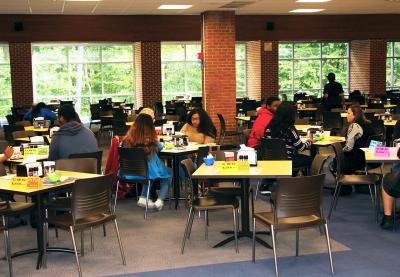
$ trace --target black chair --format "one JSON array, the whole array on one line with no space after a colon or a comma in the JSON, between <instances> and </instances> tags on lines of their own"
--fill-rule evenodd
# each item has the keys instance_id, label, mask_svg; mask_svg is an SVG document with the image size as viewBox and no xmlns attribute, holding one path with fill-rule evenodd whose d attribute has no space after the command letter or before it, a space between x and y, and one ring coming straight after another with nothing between
<instances>
[{"instance_id":1,"label":"black chair","mask_svg":"<svg viewBox=\"0 0 400 277\"><path fill-rule=\"evenodd\" d=\"M265 160L286 160L288 159L286 150L286 146L285 142L281 139L275 138L262 138L261 143L262 159Z\"/></svg>"},{"instance_id":2,"label":"black chair","mask_svg":"<svg viewBox=\"0 0 400 277\"><path fill-rule=\"evenodd\" d=\"M5 201L0 203L0 215L2 222L2 227L0 224L0 231L3 231L5 243L5 257L8 262L9 271L9 275L12 277L13 275L11 249L9 234L9 218L12 217L26 214L30 213L30 212L34 205L33 203L27 203L15 202Z\"/></svg>"},{"instance_id":3,"label":"black chair","mask_svg":"<svg viewBox=\"0 0 400 277\"><path fill-rule=\"evenodd\" d=\"M112 130L113 136L122 136L122 137L126 135L127 131L129 130L129 126L126 125L126 121L124 120L117 120L113 119L112 122Z\"/></svg>"},{"instance_id":4,"label":"black chair","mask_svg":"<svg viewBox=\"0 0 400 277\"><path fill-rule=\"evenodd\" d=\"M144 184L148 185L146 196L146 204L144 216L144 219L147 219L148 206L148 202L150 194L150 190L153 180L148 179L148 165L147 156L145 152L144 148L140 147L127 148L123 147L118 147L119 159L119 171L117 177L117 182L114 203L114 211L115 213L119 184L121 182L133 184L136 184L136 192L137 190L137 184ZM127 176L134 176L138 178L132 179Z\"/></svg>"},{"instance_id":5,"label":"black chair","mask_svg":"<svg viewBox=\"0 0 400 277\"><path fill-rule=\"evenodd\" d=\"M74 235L75 231L82 232L86 229L92 228L106 223L113 222L115 227L123 265L126 265L125 257L123 247L120 236L116 217L110 208L111 194L112 174L109 175L76 180L72 190L72 208L71 213L63 214L48 218L45 224L52 224L56 227L70 232L71 237L74 249L75 257L78 269L79 276L82 276L81 268L76 244ZM46 268L47 256L46 252L47 244L47 239L46 235L43 241L44 251L43 262Z\"/></svg>"},{"instance_id":6,"label":"black chair","mask_svg":"<svg viewBox=\"0 0 400 277\"><path fill-rule=\"evenodd\" d=\"M227 131L226 128L226 123L224 118L223 115L218 113L217 115L220 123L220 135L218 143L220 145L222 145L224 141L225 137L238 137L239 141L240 139L242 134L240 132L234 131Z\"/></svg>"},{"instance_id":7,"label":"black chair","mask_svg":"<svg viewBox=\"0 0 400 277\"><path fill-rule=\"evenodd\" d=\"M385 137L385 129L384 122L383 120L379 120L375 119L371 121L371 126L374 132L374 134L381 135L384 137Z\"/></svg>"},{"instance_id":8,"label":"black chair","mask_svg":"<svg viewBox=\"0 0 400 277\"><path fill-rule=\"evenodd\" d=\"M99 125L101 124L100 115L100 105L98 104L90 104L90 111L91 115L89 128L91 128L92 125Z\"/></svg>"},{"instance_id":9,"label":"black chair","mask_svg":"<svg viewBox=\"0 0 400 277\"><path fill-rule=\"evenodd\" d=\"M61 99L60 103L60 107L62 107L64 105L70 105L74 106L74 105L73 101L68 101L70 100L66 101L62 101Z\"/></svg>"},{"instance_id":10,"label":"black chair","mask_svg":"<svg viewBox=\"0 0 400 277\"><path fill-rule=\"evenodd\" d=\"M208 240L208 211L211 210L232 209L234 229L236 254L239 252L238 245L238 214L239 202L236 197L224 197L220 196L210 197L195 197L192 192L193 197L192 198L184 234L182 243L181 252L183 255L185 246L186 240L190 238L191 231L193 223L194 217L196 211L204 211L205 215L205 239ZM184 168L185 176L189 181L193 189L192 179L192 175L195 170L192 160L186 159L181 162Z\"/></svg>"},{"instance_id":11,"label":"black chair","mask_svg":"<svg viewBox=\"0 0 400 277\"><path fill-rule=\"evenodd\" d=\"M324 226L329 258L331 274L334 274L330 240L327 220L323 217L322 192L325 176L325 174L307 177L287 178L278 179L277 184L277 188L273 198L272 212L254 212L254 201L251 197L253 220L253 227L252 262L255 263L256 222L258 221L269 227L271 234L273 250L276 276L279 276L276 246L276 231L296 230L296 256L299 256L299 237L300 229L318 226Z\"/></svg>"},{"instance_id":12,"label":"black chair","mask_svg":"<svg viewBox=\"0 0 400 277\"><path fill-rule=\"evenodd\" d=\"M156 104L155 102L154 108L156 116L156 117L160 117L164 115L164 108L162 102L157 102Z\"/></svg>"},{"instance_id":13,"label":"black chair","mask_svg":"<svg viewBox=\"0 0 400 277\"><path fill-rule=\"evenodd\" d=\"M167 123L167 119L156 119L154 122L154 126L158 126L156 127L162 126Z\"/></svg>"},{"instance_id":14,"label":"black chair","mask_svg":"<svg viewBox=\"0 0 400 277\"><path fill-rule=\"evenodd\" d=\"M323 111L323 122L322 127L323 125L324 130L329 130L334 133L336 132L336 133L340 132L343 126L343 121L341 117L341 113L339 112L329 112L325 111L324 113Z\"/></svg>"},{"instance_id":15,"label":"black chair","mask_svg":"<svg viewBox=\"0 0 400 277\"><path fill-rule=\"evenodd\" d=\"M82 153L78 153L72 154L68 157L71 159L80 158L95 158L97 161L97 174L102 174L102 157L103 151L97 151L96 152Z\"/></svg>"},{"instance_id":16,"label":"black chair","mask_svg":"<svg viewBox=\"0 0 400 277\"><path fill-rule=\"evenodd\" d=\"M333 211L336 208L340 192L342 186L351 186L368 185L370 190L371 199L376 212L376 216L378 216L378 211L377 207L378 199L378 193L377 186L380 180L379 176L375 175L346 175L344 172L344 163L345 159L343 149L341 143L337 142L332 144L336 157L336 184L332 202L329 210L328 219L330 219ZM374 189L374 195L372 192L372 186Z\"/></svg>"},{"instance_id":17,"label":"black chair","mask_svg":"<svg viewBox=\"0 0 400 277\"><path fill-rule=\"evenodd\" d=\"M13 132L18 131L24 131L24 127L23 126L13 125L4 125L3 128L4 134L4 138L11 144L13 144L14 143Z\"/></svg>"}]
</instances>

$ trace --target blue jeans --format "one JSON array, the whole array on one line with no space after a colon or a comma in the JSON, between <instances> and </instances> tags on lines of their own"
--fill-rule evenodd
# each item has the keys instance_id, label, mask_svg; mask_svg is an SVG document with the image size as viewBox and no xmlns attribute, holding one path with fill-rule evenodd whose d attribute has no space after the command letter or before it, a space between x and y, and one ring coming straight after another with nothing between
<instances>
[{"instance_id":1,"label":"blue jeans","mask_svg":"<svg viewBox=\"0 0 400 277\"><path fill-rule=\"evenodd\" d=\"M163 200L167 197L168 193L168 189L171 182L171 178L167 178L165 179L160 179L160 189L158 194L158 198ZM149 185L145 184L142 187L141 196L146 198L147 194L148 186ZM168 168L167 169L170 173L172 177L172 172L171 168L166 167Z\"/></svg>"}]
</instances>

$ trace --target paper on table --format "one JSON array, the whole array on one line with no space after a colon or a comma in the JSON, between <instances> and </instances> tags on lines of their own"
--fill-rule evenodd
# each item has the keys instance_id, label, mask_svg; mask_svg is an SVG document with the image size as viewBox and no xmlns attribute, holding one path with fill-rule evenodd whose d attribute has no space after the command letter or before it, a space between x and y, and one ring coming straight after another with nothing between
<instances>
[{"instance_id":1,"label":"paper on table","mask_svg":"<svg viewBox=\"0 0 400 277\"><path fill-rule=\"evenodd\" d=\"M37 160L37 155L29 155L31 156L27 156L24 160L22 164L30 163L38 161Z\"/></svg>"},{"instance_id":2,"label":"paper on table","mask_svg":"<svg viewBox=\"0 0 400 277\"><path fill-rule=\"evenodd\" d=\"M9 175L1 176L0 178L3 179L10 180L16 175L14 174L7 174Z\"/></svg>"}]
</instances>

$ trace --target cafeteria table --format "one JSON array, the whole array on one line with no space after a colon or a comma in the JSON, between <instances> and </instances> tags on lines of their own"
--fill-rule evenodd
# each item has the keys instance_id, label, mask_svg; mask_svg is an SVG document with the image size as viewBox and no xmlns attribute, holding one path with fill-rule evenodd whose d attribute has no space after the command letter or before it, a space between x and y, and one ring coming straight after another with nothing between
<instances>
[{"instance_id":1,"label":"cafeteria table","mask_svg":"<svg viewBox=\"0 0 400 277\"><path fill-rule=\"evenodd\" d=\"M49 132L49 128L45 127L39 128L36 127L36 128L33 126L28 126L24 127L24 130L27 131L33 131L39 133L47 133Z\"/></svg>"},{"instance_id":2,"label":"cafeteria table","mask_svg":"<svg viewBox=\"0 0 400 277\"><path fill-rule=\"evenodd\" d=\"M240 121L245 121L246 122L251 120L251 117L249 116L239 116L235 118Z\"/></svg>"},{"instance_id":3,"label":"cafeteria table","mask_svg":"<svg viewBox=\"0 0 400 277\"><path fill-rule=\"evenodd\" d=\"M48 194L60 190L66 190L71 188L76 179L92 178L101 175L67 171L59 171L62 176L69 177L67 180L58 184L45 184L37 188L29 188L23 185L12 185L11 181L12 175L8 175L0 177L0 193L12 195L16 194L31 197L36 206L36 228L37 248L19 251L13 254L12 257L16 257L29 254L38 253L36 269L40 269L42 265L42 259L44 254L43 239L43 227L45 212L44 200ZM47 252L53 252L74 253L72 249L57 247L48 247Z\"/></svg>"},{"instance_id":4,"label":"cafeteria table","mask_svg":"<svg viewBox=\"0 0 400 277\"><path fill-rule=\"evenodd\" d=\"M245 237L252 238L252 233L250 229L249 193L250 179L260 179L273 178L292 177L292 160L281 160L279 161L258 161L257 166L251 166L249 170L229 172L221 172L220 168L222 161L217 161L211 166L207 166L203 163L192 175L192 179L197 180L207 180L214 179L221 180L226 179L230 180L235 179L240 180L241 188L241 230L238 235L238 237ZM229 242L235 240L233 235L214 246L214 248L222 246ZM266 242L258 238L255 238L258 242L269 248L272 248ZM228 231L223 233L231 234L232 232ZM197 181L193 183L196 185Z\"/></svg>"},{"instance_id":5,"label":"cafeteria table","mask_svg":"<svg viewBox=\"0 0 400 277\"><path fill-rule=\"evenodd\" d=\"M377 156L374 154L374 150L369 148L361 148L361 150L363 150L365 154L365 159L367 164L370 163L396 163L400 162L400 160L397 156L398 147L388 147L389 151L389 156L387 157Z\"/></svg>"}]
</instances>

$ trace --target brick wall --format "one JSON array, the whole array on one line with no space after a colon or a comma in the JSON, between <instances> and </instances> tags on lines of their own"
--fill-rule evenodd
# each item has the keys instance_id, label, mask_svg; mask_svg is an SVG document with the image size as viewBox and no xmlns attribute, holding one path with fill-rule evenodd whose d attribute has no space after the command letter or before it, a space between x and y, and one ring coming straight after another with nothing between
<instances>
[{"instance_id":1,"label":"brick wall","mask_svg":"<svg viewBox=\"0 0 400 277\"><path fill-rule=\"evenodd\" d=\"M202 14L202 49L204 61L203 70L203 82L202 86L203 94L203 104L219 131L220 126L217 115L218 112L223 115L226 122L227 130L234 130L236 127L236 79L235 56L235 13L230 11L216 12L206 12Z\"/></svg>"},{"instance_id":2,"label":"brick wall","mask_svg":"<svg viewBox=\"0 0 400 277\"><path fill-rule=\"evenodd\" d=\"M11 78L12 88L12 92L13 106L17 107L22 106L31 105L33 102L33 94L32 71L31 43L9 43L10 61Z\"/></svg>"},{"instance_id":3,"label":"brick wall","mask_svg":"<svg viewBox=\"0 0 400 277\"><path fill-rule=\"evenodd\" d=\"M246 67L247 88L248 98L253 99L260 100L273 95L278 95L279 89L279 73L278 46L278 42L251 41L246 43L247 66ZM264 47L264 43L272 43L272 51L265 51Z\"/></svg>"},{"instance_id":4,"label":"brick wall","mask_svg":"<svg viewBox=\"0 0 400 277\"><path fill-rule=\"evenodd\" d=\"M153 107L156 102L162 102L162 91L161 68L161 42L152 42L146 41L135 43L134 53L135 57L135 69L136 103L136 108L143 106L144 107Z\"/></svg>"},{"instance_id":5,"label":"brick wall","mask_svg":"<svg viewBox=\"0 0 400 277\"><path fill-rule=\"evenodd\" d=\"M372 95L381 95L385 94L386 84L386 40L358 40L350 42L350 92L357 89L371 94Z\"/></svg>"}]
</instances>

